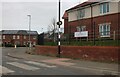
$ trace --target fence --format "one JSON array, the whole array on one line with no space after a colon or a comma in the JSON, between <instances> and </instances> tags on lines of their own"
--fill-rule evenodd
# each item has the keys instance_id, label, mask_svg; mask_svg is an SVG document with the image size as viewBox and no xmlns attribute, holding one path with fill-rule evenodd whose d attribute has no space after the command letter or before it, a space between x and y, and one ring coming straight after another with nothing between
<instances>
[{"instance_id":1,"label":"fence","mask_svg":"<svg viewBox=\"0 0 120 77\"><path fill-rule=\"evenodd\" d=\"M88 37L74 37L74 33L65 34L61 34L61 45L66 45L81 46L120 46L119 42L120 40L120 34L117 33L120 33L116 31L112 31L110 32L106 32L94 33L90 34L89 32ZM57 39L54 43L53 39L49 39L51 40L49 41L44 40L44 45L51 45L56 46L57 44Z\"/></svg>"}]
</instances>

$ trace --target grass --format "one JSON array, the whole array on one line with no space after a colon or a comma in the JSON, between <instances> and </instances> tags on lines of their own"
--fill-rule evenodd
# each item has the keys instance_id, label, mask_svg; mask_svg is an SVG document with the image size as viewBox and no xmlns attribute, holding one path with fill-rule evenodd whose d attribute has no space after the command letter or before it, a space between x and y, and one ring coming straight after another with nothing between
<instances>
[{"instance_id":1,"label":"grass","mask_svg":"<svg viewBox=\"0 0 120 77\"><path fill-rule=\"evenodd\" d=\"M57 42L45 42L44 45L52 46L56 46L57 44Z\"/></svg>"},{"instance_id":2,"label":"grass","mask_svg":"<svg viewBox=\"0 0 120 77\"><path fill-rule=\"evenodd\" d=\"M94 42L92 41L80 41L72 40L70 41L61 41L61 45L67 45L76 46L120 46L119 42L120 40L102 40L98 41L100 40L95 41L95 45L94 44ZM44 46L45 45L52 46L57 46L57 42L45 42Z\"/></svg>"}]
</instances>

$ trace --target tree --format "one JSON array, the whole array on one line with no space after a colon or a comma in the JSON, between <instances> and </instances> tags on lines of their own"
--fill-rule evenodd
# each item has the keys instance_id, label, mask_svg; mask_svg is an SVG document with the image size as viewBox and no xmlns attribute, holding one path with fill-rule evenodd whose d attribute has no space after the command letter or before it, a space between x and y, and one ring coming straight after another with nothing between
<instances>
[{"instance_id":1,"label":"tree","mask_svg":"<svg viewBox=\"0 0 120 77\"><path fill-rule=\"evenodd\" d=\"M51 21L51 25L48 25L48 33L50 34L52 32L54 43L56 40L56 33L58 29L58 27L56 23L57 23L55 18L54 17Z\"/></svg>"}]
</instances>

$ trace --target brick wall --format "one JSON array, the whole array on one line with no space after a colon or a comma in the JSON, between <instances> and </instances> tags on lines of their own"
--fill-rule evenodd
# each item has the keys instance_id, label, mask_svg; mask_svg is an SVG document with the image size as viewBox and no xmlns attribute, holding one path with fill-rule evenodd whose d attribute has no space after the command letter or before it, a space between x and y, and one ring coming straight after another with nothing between
<instances>
[{"instance_id":1,"label":"brick wall","mask_svg":"<svg viewBox=\"0 0 120 77\"><path fill-rule=\"evenodd\" d=\"M114 47L110 46L106 47L108 46L61 46L61 55L65 57L75 58L88 60L92 60L107 61L118 61L118 54L120 53L118 53L120 49L119 47ZM55 55L53 56L57 55L57 46L37 46L34 48L36 48L35 52L38 54L47 55Z\"/></svg>"}]
</instances>

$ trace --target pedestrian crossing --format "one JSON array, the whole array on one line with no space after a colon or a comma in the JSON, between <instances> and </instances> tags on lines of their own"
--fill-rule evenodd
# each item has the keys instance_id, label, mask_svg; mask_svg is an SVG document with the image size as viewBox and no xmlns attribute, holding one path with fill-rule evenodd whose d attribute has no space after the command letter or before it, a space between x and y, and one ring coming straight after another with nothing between
<instances>
[{"instance_id":1,"label":"pedestrian crossing","mask_svg":"<svg viewBox=\"0 0 120 77\"><path fill-rule=\"evenodd\" d=\"M41 69L33 66L32 66L21 63L15 62L7 62L7 64L20 68L27 70L33 70L33 71L38 69Z\"/></svg>"},{"instance_id":2,"label":"pedestrian crossing","mask_svg":"<svg viewBox=\"0 0 120 77\"><path fill-rule=\"evenodd\" d=\"M1 66L0 64L0 75L3 74L15 73L16 71L12 69L9 68L9 65L10 66L24 70L29 71L36 71L42 69L43 67L46 68L55 68L56 66L55 65L51 65L43 63L31 61L27 61L19 62L12 61L10 62L6 62L6 65L8 65L8 67L7 67L3 65Z\"/></svg>"},{"instance_id":3,"label":"pedestrian crossing","mask_svg":"<svg viewBox=\"0 0 120 77\"><path fill-rule=\"evenodd\" d=\"M16 71L11 70L6 67L0 66L0 75L8 73L12 73Z\"/></svg>"},{"instance_id":4,"label":"pedestrian crossing","mask_svg":"<svg viewBox=\"0 0 120 77\"><path fill-rule=\"evenodd\" d=\"M38 66L51 68L56 67L56 66L51 65L53 66L50 65L46 65L48 64L41 63L30 61L25 61L25 63L33 64Z\"/></svg>"}]
</instances>

